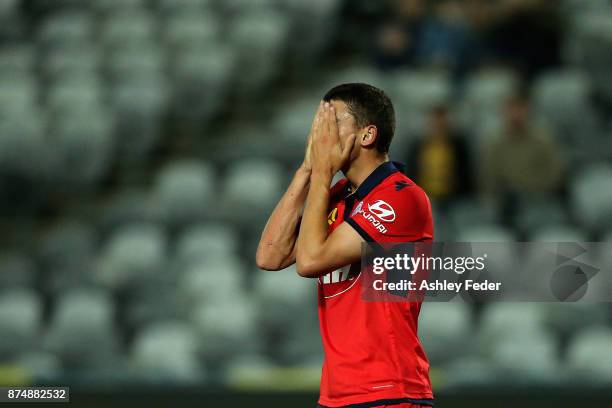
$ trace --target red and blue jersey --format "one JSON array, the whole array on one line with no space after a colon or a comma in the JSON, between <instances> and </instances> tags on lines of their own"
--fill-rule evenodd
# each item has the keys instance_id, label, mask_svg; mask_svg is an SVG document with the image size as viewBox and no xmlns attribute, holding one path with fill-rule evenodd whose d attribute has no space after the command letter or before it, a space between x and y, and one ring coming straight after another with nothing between
<instances>
[{"instance_id":1,"label":"red and blue jersey","mask_svg":"<svg viewBox=\"0 0 612 408\"><path fill-rule=\"evenodd\" d=\"M361 299L362 284L360 263L356 263L326 274L318 279L320 329L325 353L321 382L319 404L328 407L334 407L378 401L388 404L402 402L432 405L433 396L429 376L429 363L417 335L417 325L421 302L367 302ZM347 222L368 242L383 244L433 240L433 223L430 203L424 191L399 170L403 168L398 162L384 162L351 194L347 179L341 180L331 188L328 222L330 233L343 222Z\"/></svg>"}]
</instances>

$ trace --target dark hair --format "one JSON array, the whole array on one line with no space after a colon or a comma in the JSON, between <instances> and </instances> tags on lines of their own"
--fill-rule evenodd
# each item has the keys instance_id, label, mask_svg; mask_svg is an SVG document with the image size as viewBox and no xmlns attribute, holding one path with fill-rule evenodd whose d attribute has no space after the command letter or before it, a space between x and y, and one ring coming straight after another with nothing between
<instances>
[{"instance_id":1,"label":"dark hair","mask_svg":"<svg viewBox=\"0 0 612 408\"><path fill-rule=\"evenodd\" d=\"M376 150L382 153L387 153L395 131L395 114L392 102L386 94L381 90L373 86L362 83L349 83L337 86L328 91L323 98L324 101L337 100L342 101L346 104L349 111L355 118L357 126L362 127L373 125L377 127L378 133L376 141Z\"/></svg>"}]
</instances>

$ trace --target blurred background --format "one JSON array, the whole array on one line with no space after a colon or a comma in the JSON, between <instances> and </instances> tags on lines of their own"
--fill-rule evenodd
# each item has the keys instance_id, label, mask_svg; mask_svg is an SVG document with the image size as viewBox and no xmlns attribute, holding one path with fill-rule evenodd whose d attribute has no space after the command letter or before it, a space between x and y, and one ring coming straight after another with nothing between
<instances>
[{"instance_id":1,"label":"blurred background","mask_svg":"<svg viewBox=\"0 0 612 408\"><path fill-rule=\"evenodd\" d=\"M0 383L4 385L51 384L73 386L73 402L83 406L171 405L236 406L315 406L322 356L316 313L316 281L299 278L292 269L277 273L257 271L253 257L262 226L302 159L307 132L318 101L329 87L344 82L367 82L386 90L395 104L398 125L390 156L409 165L409 175L426 189L435 207L436 241L612 241L612 1L602 0L387 0L1 0L0 13ZM502 303L479 305L454 302L424 304L419 331L432 364L431 376L440 406L607 406L612 399L612 307L607 304Z\"/></svg>"}]
</instances>

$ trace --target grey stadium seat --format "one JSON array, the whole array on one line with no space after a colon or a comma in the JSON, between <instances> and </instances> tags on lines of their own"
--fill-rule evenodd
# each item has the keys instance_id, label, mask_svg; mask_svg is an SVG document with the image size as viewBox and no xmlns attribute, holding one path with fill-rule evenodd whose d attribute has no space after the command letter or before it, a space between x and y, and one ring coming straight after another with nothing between
<instances>
[{"instance_id":1,"label":"grey stadium seat","mask_svg":"<svg viewBox=\"0 0 612 408\"><path fill-rule=\"evenodd\" d=\"M192 12L190 11L172 15L167 19L163 28L163 36L166 46L171 50L184 47L204 46L210 43L216 42L219 38L219 33L220 29L219 22L214 16L208 13Z\"/></svg>"},{"instance_id":2,"label":"grey stadium seat","mask_svg":"<svg viewBox=\"0 0 612 408\"><path fill-rule=\"evenodd\" d=\"M432 301L423 303L419 319L419 337L432 364L437 365L446 363L459 355L467 355L473 352L470 341L470 337L473 332L473 324L469 304L460 301L454 302L438 302Z\"/></svg>"},{"instance_id":3,"label":"grey stadium seat","mask_svg":"<svg viewBox=\"0 0 612 408\"><path fill-rule=\"evenodd\" d=\"M571 185L571 203L574 214L584 226L594 229L604 229L612 226L612 208L609 203L612 202L612 166L606 163L600 163L591 165L581 170L574 181Z\"/></svg>"},{"instance_id":4,"label":"grey stadium seat","mask_svg":"<svg viewBox=\"0 0 612 408\"><path fill-rule=\"evenodd\" d=\"M2 332L2 336L0 336L0 357L5 361L17 358L20 354L25 352L37 345L36 341L40 333L42 326L42 302L37 293L31 290L21 289L5 289L0 297L0 332Z\"/></svg>"},{"instance_id":5,"label":"grey stadium seat","mask_svg":"<svg viewBox=\"0 0 612 408\"><path fill-rule=\"evenodd\" d=\"M514 337L503 338L492 345L492 349L488 357L498 369L508 377L519 379L515 381L530 382L535 380L544 381L550 381L556 378L559 379L558 339L549 333L541 331L523 333L518 339Z\"/></svg>"},{"instance_id":6,"label":"grey stadium seat","mask_svg":"<svg viewBox=\"0 0 612 408\"><path fill-rule=\"evenodd\" d=\"M141 223L152 223L159 220L159 216L155 204L151 199L149 191L139 186L131 186L120 190L105 203L104 202L99 221L102 228L106 231L111 231L124 224Z\"/></svg>"},{"instance_id":7,"label":"grey stadium seat","mask_svg":"<svg viewBox=\"0 0 612 408\"><path fill-rule=\"evenodd\" d=\"M229 93L231 83L237 66L237 56L234 48L214 43L187 46L182 49L178 49L171 63L171 77L175 90L173 107L177 114L183 117L194 118L205 122L214 114L218 112L225 102Z\"/></svg>"},{"instance_id":8,"label":"grey stadium seat","mask_svg":"<svg viewBox=\"0 0 612 408\"><path fill-rule=\"evenodd\" d=\"M499 302L488 304L481 317L478 329L478 340L481 347L485 352L492 349L502 339L511 337L515 339L522 335L535 334L541 332L544 325L545 309L541 304L535 303Z\"/></svg>"},{"instance_id":9,"label":"grey stadium seat","mask_svg":"<svg viewBox=\"0 0 612 408\"><path fill-rule=\"evenodd\" d=\"M121 227L109 238L98 260L97 274L100 280L111 287L121 287L127 284L138 284L139 281L157 273L163 269L167 259L167 241L164 229L153 224L134 224Z\"/></svg>"},{"instance_id":10,"label":"grey stadium seat","mask_svg":"<svg viewBox=\"0 0 612 408\"><path fill-rule=\"evenodd\" d=\"M193 328L185 322L179 321L167 321L153 324L145 328L138 333L131 348L130 367L139 377L148 380L158 380L188 382L196 382L202 380L203 370L197 358L197 348L198 342Z\"/></svg>"},{"instance_id":11,"label":"grey stadium seat","mask_svg":"<svg viewBox=\"0 0 612 408\"><path fill-rule=\"evenodd\" d=\"M569 225L561 224L559 225L552 225L535 231L531 237L531 240L539 242L588 242L588 236L584 231Z\"/></svg>"},{"instance_id":12,"label":"grey stadium seat","mask_svg":"<svg viewBox=\"0 0 612 408\"><path fill-rule=\"evenodd\" d=\"M41 45L48 50L53 49L59 49L85 45L90 43L93 39L94 31L94 19L87 13L75 11L64 12L53 14L42 23L38 33L38 40Z\"/></svg>"},{"instance_id":13,"label":"grey stadium seat","mask_svg":"<svg viewBox=\"0 0 612 408\"><path fill-rule=\"evenodd\" d=\"M244 296L244 273L242 264L233 257L222 259L217 258L205 259L194 262L184 268L178 282L178 291L183 310L188 311L193 311L195 306L204 307L203 305L213 305L214 303L232 298Z\"/></svg>"},{"instance_id":14,"label":"grey stadium seat","mask_svg":"<svg viewBox=\"0 0 612 408\"><path fill-rule=\"evenodd\" d=\"M0 290L10 288L25 288L32 287L35 282L37 269L34 260L24 253L16 251L5 251L0 256Z\"/></svg>"},{"instance_id":15,"label":"grey stadium seat","mask_svg":"<svg viewBox=\"0 0 612 408\"><path fill-rule=\"evenodd\" d=\"M211 303L205 301L196 306L191 317L192 322L195 326L200 340L199 349L200 355L209 361L222 362L235 355L237 350L246 353L255 351L259 348L255 316L255 311L252 305L252 300L245 295L221 299Z\"/></svg>"},{"instance_id":16,"label":"grey stadium seat","mask_svg":"<svg viewBox=\"0 0 612 408\"><path fill-rule=\"evenodd\" d=\"M213 200L214 188L214 169L207 164L199 161L184 160L170 163L159 171L155 179L155 183L152 194L161 216L164 221L172 225L196 222L208 216L213 217L218 210Z\"/></svg>"},{"instance_id":17,"label":"grey stadium seat","mask_svg":"<svg viewBox=\"0 0 612 408\"><path fill-rule=\"evenodd\" d=\"M113 365L118 340L114 325L114 306L110 297L103 292L87 290L74 290L58 296L49 328L45 338L45 348L56 353L61 357L65 367L85 368L108 367Z\"/></svg>"},{"instance_id":18,"label":"grey stadium seat","mask_svg":"<svg viewBox=\"0 0 612 408\"><path fill-rule=\"evenodd\" d=\"M237 206L240 205L243 209L246 204L254 211L261 209L269 210L280 196L283 181L282 168L276 163L264 160L251 159L237 163L230 168L227 174L224 193L225 199L229 205Z\"/></svg>"},{"instance_id":19,"label":"grey stadium seat","mask_svg":"<svg viewBox=\"0 0 612 408\"><path fill-rule=\"evenodd\" d=\"M612 331L609 327L603 326L586 329L579 333L572 339L567 352L567 365L572 372L574 378L582 378L591 385L594 382L599 383L603 382L609 384L612 380L612 354L609 352L612 348Z\"/></svg>"},{"instance_id":20,"label":"grey stadium seat","mask_svg":"<svg viewBox=\"0 0 612 408\"><path fill-rule=\"evenodd\" d=\"M101 112L89 115L89 116L76 115L71 117L67 116L53 126L50 137L57 149L56 166L57 173L54 179L55 183L66 183L71 186L88 186L99 182L107 173L110 167L114 147L113 126L112 118L101 113Z\"/></svg>"},{"instance_id":21,"label":"grey stadium seat","mask_svg":"<svg viewBox=\"0 0 612 408\"><path fill-rule=\"evenodd\" d=\"M279 13L269 11L264 13L247 14L239 17L232 24L230 36L230 42L237 49L240 61L239 66L245 69L244 73L236 77L238 84L253 92L257 92L267 85L279 72L278 60L282 57L288 33L288 22L285 16Z\"/></svg>"},{"instance_id":22,"label":"grey stadium seat","mask_svg":"<svg viewBox=\"0 0 612 408\"><path fill-rule=\"evenodd\" d=\"M103 45L111 49L118 46L124 47L132 44L137 45L155 43L157 32L157 25L154 15L145 12L134 10L117 12L114 16L107 17L102 26L101 38Z\"/></svg>"},{"instance_id":23,"label":"grey stadium seat","mask_svg":"<svg viewBox=\"0 0 612 408\"><path fill-rule=\"evenodd\" d=\"M42 69L47 78L51 81L64 81L76 74L78 76L89 74L93 77L98 71L102 58L101 51L95 46L87 45L56 50L46 53L43 58L44 61Z\"/></svg>"},{"instance_id":24,"label":"grey stadium seat","mask_svg":"<svg viewBox=\"0 0 612 408\"><path fill-rule=\"evenodd\" d=\"M239 242L237 233L229 226L222 224L215 224L211 223L191 226L182 233L176 245L175 261L180 265L187 265L197 260L214 258L221 259L227 259L232 258L238 255Z\"/></svg>"}]
</instances>

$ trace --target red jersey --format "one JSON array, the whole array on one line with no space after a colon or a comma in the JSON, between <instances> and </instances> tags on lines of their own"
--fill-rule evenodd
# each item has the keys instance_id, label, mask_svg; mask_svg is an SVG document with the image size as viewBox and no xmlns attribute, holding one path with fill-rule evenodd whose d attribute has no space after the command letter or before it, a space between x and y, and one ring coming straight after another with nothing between
<instances>
[{"instance_id":1,"label":"red jersey","mask_svg":"<svg viewBox=\"0 0 612 408\"><path fill-rule=\"evenodd\" d=\"M417 324L421 302L366 302L361 299L361 264L357 263L329 273L318 279L320 328L325 356L322 371L319 405L334 407L383 400L387 404L405 402L432 405L433 397L429 376L429 363L417 335ZM347 179L340 180L331 190L328 221L330 233L343 222L348 222L367 242L394 243L418 241L431 241L433 237L433 223L430 203L424 191L398 169L400 163L384 162L351 195Z\"/></svg>"}]
</instances>

